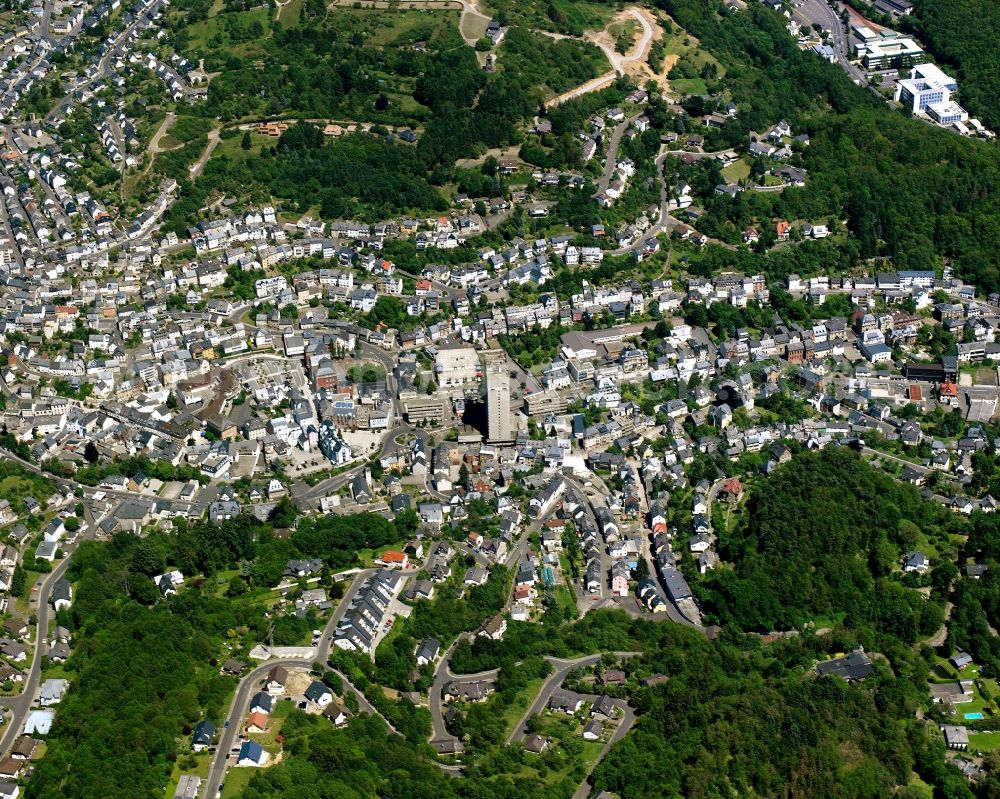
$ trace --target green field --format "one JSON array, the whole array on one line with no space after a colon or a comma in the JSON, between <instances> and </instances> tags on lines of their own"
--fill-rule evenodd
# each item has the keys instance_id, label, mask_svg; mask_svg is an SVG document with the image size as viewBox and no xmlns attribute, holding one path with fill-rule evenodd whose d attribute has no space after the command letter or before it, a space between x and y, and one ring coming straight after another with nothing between
<instances>
[{"instance_id":1,"label":"green field","mask_svg":"<svg viewBox=\"0 0 1000 799\"><path fill-rule=\"evenodd\" d=\"M234 799L240 795L249 783L253 776L256 770L255 768L232 768L226 774L221 795L221 799Z\"/></svg>"},{"instance_id":2,"label":"green field","mask_svg":"<svg viewBox=\"0 0 1000 799\"><path fill-rule=\"evenodd\" d=\"M696 94L706 94L708 91L706 81L701 78L687 78L683 79L670 80L670 86L677 92L681 94L691 95Z\"/></svg>"},{"instance_id":3,"label":"green field","mask_svg":"<svg viewBox=\"0 0 1000 799\"><path fill-rule=\"evenodd\" d=\"M192 774L201 777L203 780L207 778L213 755L209 752L204 752L199 754L190 756L196 763L196 767L192 769L186 763L182 768L182 762L188 757L180 757L174 763L170 779L164 794L165 799L173 799L173 797L181 776L185 774Z\"/></svg>"},{"instance_id":4,"label":"green field","mask_svg":"<svg viewBox=\"0 0 1000 799\"><path fill-rule=\"evenodd\" d=\"M462 45L458 34L459 12L455 10L388 10L337 8L330 11L328 18L338 30L360 33L365 36L366 43L374 46L397 47L411 46L419 41L443 47Z\"/></svg>"},{"instance_id":5,"label":"green field","mask_svg":"<svg viewBox=\"0 0 1000 799\"><path fill-rule=\"evenodd\" d=\"M216 50L223 48L235 51L240 50L246 52L250 49L259 50L259 45L249 39L238 43L233 41L230 31L232 26L247 30L254 22L259 22L264 30L264 38L270 36L269 8L259 7L247 11L222 13L190 25L185 29L188 39L186 50L190 52L209 49Z\"/></svg>"},{"instance_id":6,"label":"green field","mask_svg":"<svg viewBox=\"0 0 1000 799\"><path fill-rule=\"evenodd\" d=\"M970 752L992 752L1000 747L1000 732L996 731L990 732L977 732L969 731L969 748Z\"/></svg>"},{"instance_id":7,"label":"green field","mask_svg":"<svg viewBox=\"0 0 1000 799\"><path fill-rule=\"evenodd\" d=\"M502 715L505 725L506 735L509 736L514 730L516 724L527 711L535 700L544 682L543 678L535 678L527 683L526 688L517 694L517 699L504 709Z\"/></svg>"},{"instance_id":8,"label":"green field","mask_svg":"<svg viewBox=\"0 0 1000 799\"><path fill-rule=\"evenodd\" d=\"M722 169L722 176L727 180L733 183L736 183L742 180L746 180L750 175L750 165L742 159L728 165Z\"/></svg>"}]
</instances>

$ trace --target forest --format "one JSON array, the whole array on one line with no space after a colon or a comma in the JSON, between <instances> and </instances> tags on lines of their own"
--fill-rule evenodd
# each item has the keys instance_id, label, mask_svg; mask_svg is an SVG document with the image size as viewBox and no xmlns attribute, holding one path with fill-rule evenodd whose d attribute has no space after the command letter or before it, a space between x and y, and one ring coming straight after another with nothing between
<instances>
[{"instance_id":1,"label":"forest","mask_svg":"<svg viewBox=\"0 0 1000 799\"><path fill-rule=\"evenodd\" d=\"M108 543L83 542L76 551L67 577L75 583L76 599L72 608L57 615L57 621L74 631L74 651L66 667L74 687L59 706L53 732L47 737L47 749L27 788L27 796L42 798L57 796L102 799L113 796L123 799L142 799L161 794L186 734L203 716L218 718L236 681L220 677L214 662L226 630L239 626L240 620L229 603L192 589L149 609L130 596L130 581L138 581L131 572L143 543L136 536L118 535Z\"/></svg>"},{"instance_id":2,"label":"forest","mask_svg":"<svg viewBox=\"0 0 1000 799\"><path fill-rule=\"evenodd\" d=\"M635 730L597 766L593 779L596 788L616 792L624 799L737 796L798 798L929 797L928 786L909 786L914 772L934 788L934 796L962 798L973 796L964 777L952 766L945 765L943 745L927 736L914 713L924 699L926 666L907 646L893 649L887 663L879 661L875 674L855 686L835 678L808 674L811 664L858 645L849 637L808 635L762 647L756 639L727 633L714 642L676 625L658 625L640 660L629 661L626 668L642 675L658 672L670 678L658 686L633 690L630 701L642 712Z\"/></svg>"},{"instance_id":3,"label":"forest","mask_svg":"<svg viewBox=\"0 0 1000 799\"><path fill-rule=\"evenodd\" d=\"M873 675L857 686L811 673L812 664L859 643L847 634L808 635L763 646L758 639L733 632L711 642L696 632L674 625L635 621L631 632L642 641L643 655L626 661L629 702L638 712L637 726L597 767L591 780L595 790L611 790L625 799L697 799L730 795L800 798L874 799L892 794L907 799L936 795L957 799L972 799L966 778L945 762L942 744L927 735L914 713L925 699L927 665L909 646L892 647ZM539 766L516 747L503 746L502 695L525 685L525 678L548 671L539 657L525 654L519 669L511 661L501 665L497 694L486 704L470 708L457 723L473 745L489 757L476 757L464 778L448 777L431 764L429 749L388 733L381 720L360 717L338 732L322 719L294 713L284 730L287 737L282 764L256 773L242 799L337 797L443 797L459 799L562 797L571 794L574 785L561 782L550 785L529 776ZM571 636L622 622L612 614L596 613L560 631ZM646 688L639 681L655 673L669 677L665 682ZM989 790L996 788L992 775L986 781Z\"/></svg>"},{"instance_id":4,"label":"forest","mask_svg":"<svg viewBox=\"0 0 1000 799\"><path fill-rule=\"evenodd\" d=\"M848 447L829 447L817 453L804 453L763 481L752 494L744 522L719 538L720 557L734 568L714 571L704 583L703 601L708 612L723 624L757 632L798 629L817 618L841 618L847 628L872 630L878 636L890 636L911 644L937 630L943 619L943 602L938 595L928 600L903 583L898 567L905 552L916 548L920 540L945 540L964 523L941 505L923 499L914 487L905 485L870 466Z\"/></svg>"},{"instance_id":5,"label":"forest","mask_svg":"<svg viewBox=\"0 0 1000 799\"><path fill-rule=\"evenodd\" d=\"M971 115L979 118L991 130L1000 129L1000 105L997 101L1000 91L1000 53L997 46L997 33L1000 29L1000 5L992 0L916 0L913 18L920 39L944 68L952 72L959 82L959 101Z\"/></svg>"},{"instance_id":6,"label":"forest","mask_svg":"<svg viewBox=\"0 0 1000 799\"><path fill-rule=\"evenodd\" d=\"M797 48L784 29L784 17L755 6L749 13L717 17L711 4L690 0L658 0L658 4L727 66L727 73L711 87L728 91L739 101L740 113L710 137L710 148L746 147L751 131L763 131L780 119L788 120L794 132L809 133L811 143L792 159L807 170L806 188L788 188L778 194L743 193L735 202L712 197L706 204L707 216L698 228L723 240L738 241L738 235L752 220L780 218L844 221L853 236L838 246L837 261L850 264L876 256L890 256L899 269L932 269L942 257L955 264L957 272L990 292L1000 288L1000 255L995 234L1000 228L1000 198L993 188L1000 177L1000 153L995 146L910 120L885 106L874 94L853 84L841 69ZM834 266L815 259L811 271L829 271ZM770 258L760 255L747 260L765 267ZM984 49L992 58L997 48Z\"/></svg>"}]
</instances>

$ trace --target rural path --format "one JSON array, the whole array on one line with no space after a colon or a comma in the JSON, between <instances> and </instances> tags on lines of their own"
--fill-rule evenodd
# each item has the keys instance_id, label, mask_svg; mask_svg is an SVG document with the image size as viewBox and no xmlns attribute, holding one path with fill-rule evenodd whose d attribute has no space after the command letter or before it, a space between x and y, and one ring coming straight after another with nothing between
<instances>
[{"instance_id":1,"label":"rural path","mask_svg":"<svg viewBox=\"0 0 1000 799\"><path fill-rule=\"evenodd\" d=\"M594 197L606 191L615 172L618 158L618 151L623 135L635 117L627 117L614 128L609 140L607 154L602 175L598 182Z\"/></svg>"},{"instance_id":2,"label":"rural path","mask_svg":"<svg viewBox=\"0 0 1000 799\"><path fill-rule=\"evenodd\" d=\"M585 34L585 38L604 52L612 68L610 71L592 79L577 87L553 98L545 104L549 107L556 106L587 93L602 89L614 81L617 77L626 73L626 67L631 63L645 59L654 35L654 29L649 20L638 8L630 7L623 13L637 20L642 29L641 37L629 52L623 55L619 53L611 46L600 38L601 34L590 31ZM568 38L561 35L538 31L555 39Z\"/></svg>"},{"instance_id":3,"label":"rural path","mask_svg":"<svg viewBox=\"0 0 1000 799\"><path fill-rule=\"evenodd\" d=\"M945 606L944 619L940 628L930 637L925 640L923 644L932 648L937 648L943 645L947 637L948 629L948 622L950 618L953 607L953 603L949 601Z\"/></svg>"},{"instance_id":4,"label":"rural path","mask_svg":"<svg viewBox=\"0 0 1000 799\"><path fill-rule=\"evenodd\" d=\"M163 137L176 120L176 113L170 110L166 115L154 134L149 143L148 148L149 152L154 155L158 153L176 149L176 147L164 148L160 148L160 142Z\"/></svg>"},{"instance_id":5,"label":"rural path","mask_svg":"<svg viewBox=\"0 0 1000 799\"><path fill-rule=\"evenodd\" d=\"M476 4L470 0L460 0L462 9L459 24L459 33L468 46L475 46L476 42L484 35L491 18L482 12Z\"/></svg>"},{"instance_id":6,"label":"rural path","mask_svg":"<svg viewBox=\"0 0 1000 799\"><path fill-rule=\"evenodd\" d=\"M208 134L208 142L205 150L196 162L190 168L190 176L193 180L200 175L214 150L220 142L220 136L221 126L213 128Z\"/></svg>"}]
</instances>

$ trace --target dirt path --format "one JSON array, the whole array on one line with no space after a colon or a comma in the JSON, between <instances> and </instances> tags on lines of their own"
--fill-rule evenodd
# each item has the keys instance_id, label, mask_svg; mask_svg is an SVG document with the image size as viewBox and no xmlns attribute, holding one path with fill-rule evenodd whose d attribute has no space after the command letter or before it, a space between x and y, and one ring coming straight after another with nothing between
<instances>
[{"instance_id":1,"label":"dirt path","mask_svg":"<svg viewBox=\"0 0 1000 799\"><path fill-rule=\"evenodd\" d=\"M176 114L172 111L167 113L165 117L149 142L148 149L151 155L177 148L178 147L162 148L159 145L160 141L167 131L174 123L176 119Z\"/></svg>"},{"instance_id":2,"label":"dirt path","mask_svg":"<svg viewBox=\"0 0 1000 799\"><path fill-rule=\"evenodd\" d=\"M218 126L208 133L208 143L204 152L198 160L190 168L190 176L193 180L200 175L214 150L218 145L220 141L220 136L221 126Z\"/></svg>"},{"instance_id":3,"label":"dirt path","mask_svg":"<svg viewBox=\"0 0 1000 799\"><path fill-rule=\"evenodd\" d=\"M609 60L611 70L575 88L557 96L548 101L547 106L555 106L590 92L602 89L611 84L618 76L629 75L638 79L639 83L644 83L643 78L659 80L663 77L654 73L646 61L652 41L662 37L662 30L650 12L636 7L629 7L616 15L609 26L632 18L639 23L641 30L638 40L626 54L617 53L614 40L607 28L601 32L588 31L584 34L584 38L601 49ZM562 35L538 31L555 39L568 38Z\"/></svg>"}]
</instances>

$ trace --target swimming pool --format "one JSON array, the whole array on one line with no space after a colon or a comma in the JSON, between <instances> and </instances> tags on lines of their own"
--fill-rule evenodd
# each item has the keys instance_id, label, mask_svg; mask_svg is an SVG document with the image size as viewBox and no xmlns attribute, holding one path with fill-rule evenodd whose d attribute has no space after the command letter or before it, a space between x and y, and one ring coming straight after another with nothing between
<instances>
[{"instance_id":1,"label":"swimming pool","mask_svg":"<svg viewBox=\"0 0 1000 799\"><path fill-rule=\"evenodd\" d=\"M967 720L979 720L984 718L983 713L979 712L973 712L969 713L965 713L963 717Z\"/></svg>"}]
</instances>

